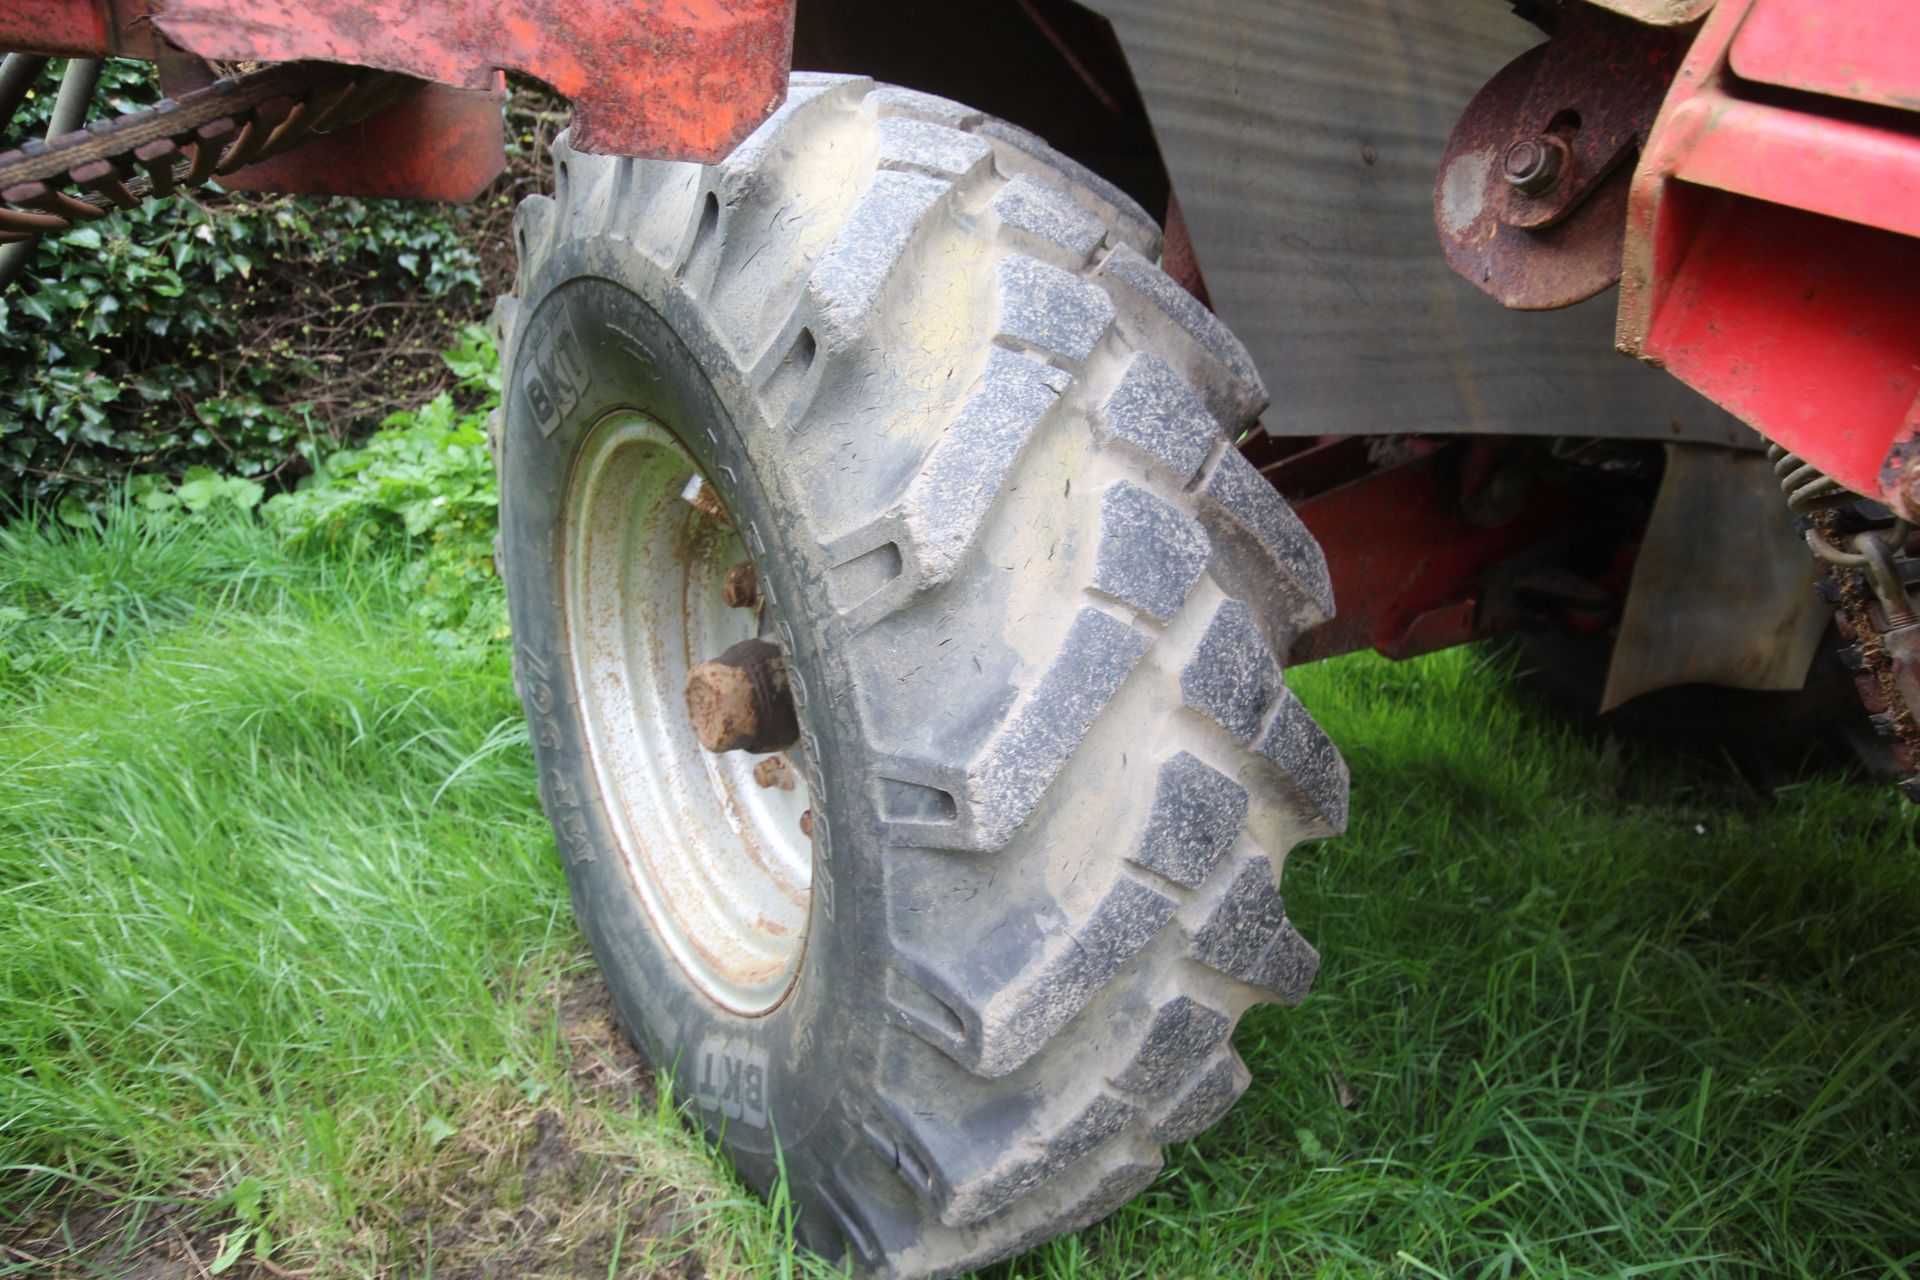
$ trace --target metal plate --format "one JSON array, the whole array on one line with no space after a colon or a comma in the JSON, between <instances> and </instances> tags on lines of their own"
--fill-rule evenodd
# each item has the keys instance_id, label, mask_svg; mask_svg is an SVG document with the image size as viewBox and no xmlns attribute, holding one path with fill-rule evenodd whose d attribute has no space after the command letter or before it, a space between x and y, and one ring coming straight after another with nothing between
<instances>
[{"instance_id":1,"label":"metal plate","mask_svg":"<svg viewBox=\"0 0 1920 1280\"><path fill-rule=\"evenodd\" d=\"M1249 348L1275 396L1268 429L1281 434L1481 432L1685 439L1758 446L1749 430L1675 381L1614 354L1612 301L1605 297L1559 311L1533 314L1506 311L1447 268L1433 226L1431 201L1438 163L1457 115L1495 72L1540 38L1538 31L1492 0L1301 0L1283 5L1264 0L1091 0L1114 23L1142 91L1217 309Z\"/></svg>"},{"instance_id":2,"label":"metal plate","mask_svg":"<svg viewBox=\"0 0 1920 1280\"><path fill-rule=\"evenodd\" d=\"M1796 90L1920 112L1920 6L1909 0L1767 0L1752 7L1732 43L1730 56L1733 72L1745 79Z\"/></svg>"},{"instance_id":3,"label":"metal plate","mask_svg":"<svg viewBox=\"0 0 1920 1280\"><path fill-rule=\"evenodd\" d=\"M316 195L428 199L463 202L478 198L506 165L501 119L504 93L454 89L427 84L392 108L370 119L304 142L292 151L246 167L221 179L222 185L235 189Z\"/></svg>"}]
</instances>

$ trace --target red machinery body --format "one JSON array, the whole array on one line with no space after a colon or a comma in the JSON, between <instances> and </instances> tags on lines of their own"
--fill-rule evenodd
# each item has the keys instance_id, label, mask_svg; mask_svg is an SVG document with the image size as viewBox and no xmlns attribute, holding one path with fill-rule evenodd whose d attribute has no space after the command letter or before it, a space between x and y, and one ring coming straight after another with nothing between
<instances>
[{"instance_id":1,"label":"red machinery body","mask_svg":"<svg viewBox=\"0 0 1920 1280\"><path fill-rule=\"evenodd\" d=\"M1647 141L1632 184L1618 327L1619 347L1671 372L1848 488L1882 500L1909 519L1920 517L1920 9L1907 0L1720 0L1691 48Z\"/></svg>"},{"instance_id":2,"label":"red machinery body","mask_svg":"<svg viewBox=\"0 0 1920 1280\"><path fill-rule=\"evenodd\" d=\"M159 62L164 85L184 54L221 63L326 61L404 73L434 83L384 114L230 176L228 186L313 193L471 200L499 173L503 162L499 100L502 71L523 72L553 87L573 104L573 145L596 152L702 161L722 158L784 100L792 44L794 0L528 0L483 4L436 0L192 0L20 0L0 7L0 48L85 57L125 55Z\"/></svg>"}]
</instances>

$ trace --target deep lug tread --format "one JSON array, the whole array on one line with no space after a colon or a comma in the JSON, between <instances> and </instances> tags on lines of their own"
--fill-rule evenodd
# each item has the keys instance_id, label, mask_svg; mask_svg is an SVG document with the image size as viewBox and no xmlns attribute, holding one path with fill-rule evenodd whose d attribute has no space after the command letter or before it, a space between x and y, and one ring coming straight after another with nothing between
<instances>
[{"instance_id":1,"label":"deep lug tread","mask_svg":"<svg viewBox=\"0 0 1920 1280\"><path fill-rule=\"evenodd\" d=\"M1159 769L1150 816L1129 860L1165 878L1191 888L1200 885L1231 846L1245 822L1250 802L1246 788L1183 750L1172 757Z\"/></svg>"},{"instance_id":2,"label":"deep lug tread","mask_svg":"<svg viewBox=\"0 0 1920 1280\"><path fill-rule=\"evenodd\" d=\"M1232 1028L1232 1020L1227 1014L1183 993L1167 1001L1157 1010L1134 1059L1112 1079L1116 1087L1141 1095L1164 1095L1195 1075L1196 1065L1208 1058L1216 1047L1224 1044Z\"/></svg>"},{"instance_id":3,"label":"deep lug tread","mask_svg":"<svg viewBox=\"0 0 1920 1280\"><path fill-rule=\"evenodd\" d=\"M885 287L898 271L914 239L940 202L953 190L952 183L923 174L882 170L875 174L867 191L810 277L809 289L818 312L822 329L835 340L852 341L863 335L869 317Z\"/></svg>"},{"instance_id":4,"label":"deep lug tread","mask_svg":"<svg viewBox=\"0 0 1920 1280\"><path fill-rule=\"evenodd\" d=\"M1060 189L1022 173L1002 187L986 207L999 222L1002 235L1016 243L1036 244L1062 252L1075 267L1085 266L1105 239L1106 225L1075 203Z\"/></svg>"},{"instance_id":5,"label":"deep lug tread","mask_svg":"<svg viewBox=\"0 0 1920 1280\"><path fill-rule=\"evenodd\" d=\"M1219 365L1219 376L1204 378L1198 390L1216 417L1232 432L1254 425L1270 398L1247 350L1212 312L1131 246L1122 243L1103 260L1098 273L1118 298L1136 299L1141 306L1155 310L1183 330L1192 343Z\"/></svg>"},{"instance_id":6,"label":"deep lug tread","mask_svg":"<svg viewBox=\"0 0 1920 1280\"><path fill-rule=\"evenodd\" d=\"M1100 410L1099 419L1105 432L1113 439L1169 467L1183 485L1198 473L1221 437L1221 427L1177 373L1159 356L1145 352L1132 355L1121 379Z\"/></svg>"},{"instance_id":7,"label":"deep lug tread","mask_svg":"<svg viewBox=\"0 0 1920 1280\"><path fill-rule=\"evenodd\" d=\"M954 180L968 178L991 163L993 152L990 144L970 134L934 123L903 117L883 117L876 125L879 142L879 167L883 169L923 173L933 177Z\"/></svg>"},{"instance_id":8,"label":"deep lug tread","mask_svg":"<svg viewBox=\"0 0 1920 1280\"><path fill-rule=\"evenodd\" d=\"M892 947L875 1000L879 1064L852 1159L817 1185L821 1213L862 1263L903 1276L951 1275L1100 1219L1148 1184L1162 1166L1157 1143L1183 1140L1213 1122L1247 1085L1229 1035L1249 1003L1301 998L1318 958L1285 917L1275 876L1288 844L1344 825L1346 767L1279 677L1292 638L1332 613L1326 566L1304 527L1231 443L1267 400L1247 353L1213 316L1153 266L1160 232L1131 198L1029 134L945 99L848 77L796 74L787 104L722 165L706 167L578 155L561 138L565 206L536 197L515 215L523 298L569 236L636 251L713 318L699 350L723 353L759 393L772 452L828 476L883 476L866 504L818 521L822 579L850 663L953 637L976 652L929 678L870 681L860 695L940 732L867 742L886 880L874 903ZM834 187L804 252L786 228L797 182L819 180L812 136L831 136ZM902 342L902 320L941 268L958 260L974 272L924 332ZM1045 593L970 615L1021 567L1059 554ZM1006 549L1039 495L1061 516L1042 545ZM896 418L878 387L897 372L929 390ZM1082 793L1125 768L1140 785L1091 812ZM495 314L504 352L520 339L515 307ZM974 346L941 347L948 316ZM978 897L996 878L1018 896Z\"/></svg>"},{"instance_id":9,"label":"deep lug tread","mask_svg":"<svg viewBox=\"0 0 1920 1280\"><path fill-rule=\"evenodd\" d=\"M1022 349L1043 353L1072 367L1084 363L1114 320L1114 305L1105 291L1069 272L1023 254L1000 260L997 267L1001 305L995 339Z\"/></svg>"},{"instance_id":10,"label":"deep lug tread","mask_svg":"<svg viewBox=\"0 0 1920 1280\"><path fill-rule=\"evenodd\" d=\"M1262 620L1276 653L1283 655L1295 637L1332 617L1334 606L1331 583L1324 556L1302 522L1268 481L1237 450L1227 449L1219 455L1202 486L1199 514L1218 540L1235 540L1248 556L1265 562L1247 576L1268 584L1263 592L1249 588L1245 597L1249 605L1265 615Z\"/></svg>"},{"instance_id":11,"label":"deep lug tread","mask_svg":"<svg viewBox=\"0 0 1920 1280\"><path fill-rule=\"evenodd\" d=\"M1149 1133L1155 1141L1165 1143L1184 1141L1212 1127L1232 1107L1251 1082L1250 1074L1236 1053L1227 1048L1214 1057L1205 1069L1186 1084L1153 1120Z\"/></svg>"},{"instance_id":12,"label":"deep lug tread","mask_svg":"<svg viewBox=\"0 0 1920 1280\"><path fill-rule=\"evenodd\" d=\"M1021 452L1057 403L1071 380L1065 373L1002 350L990 351L986 367L950 426L894 509L874 524L843 539L830 552L841 560L890 541L900 548L907 566L885 593L862 602L856 625L865 626L905 604L914 595L949 581L961 569Z\"/></svg>"},{"instance_id":13,"label":"deep lug tread","mask_svg":"<svg viewBox=\"0 0 1920 1280\"><path fill-rule=\"evenodd\" d=\"M1271 867L1264 857L1247 856L1230 865L1232 873L1200 924L1189 933L1189 955L1200 964L1268 992L1283 1003L1298 1003L1317 969L1318 956L1288 922Z\"/></svg>"},{"instance_id":14,"label":"deep lug tread","mask_svg":"<svg viewBox=\"0 0 1920 1280\"><path fill-rule=\"evenodd\" d=\"M1092 584L1100 591L1163 623L1171 618L1198 581L1211 552L1203 527L1191 516L1133 483L1119 482L1107 488L1100 503L1100 532Z\"/></svg>"},{"instance_id":15,"label":"deep lug tread","mask_svg":"<svg viewBox=\"0 0 1920 1280\"><path fill-rule=\"evenodd\" d=\"M1267 711L1282 689L1281 667L1268 648L1246 606L1231 598L1218 605L1193 655L1180 670L1182 702L1219 723L1243 743L1252 743L1267 716Z\"/></svg>"},{"instance_id":16,"label":"deep lug tread","mask_svg":"<svg viewBox=\"0 0 1920 1280\"><path fill-rule=\"evenodd\" d=\"M1158 256L1161 244L1160 230L1150 215L1120 189L1091 170L1054 149L1035 134L1003 121L990 119L976 127L977 133L1009 145L1012 154L1003 153L1002 166L1010 178L1026 172L1070 187L1076 199L1110 226L1112 236L1149 260Z\"/></svg>"},{"instance_id":17,"label":"deep lug tread","mask_svg":"<svg viewBox=\"0 0 1920 1280\"><path fill-rule=\"evenodd\" d=\"M1350 780L1347 766L1336 747L1291 690L1283 689L1253 750L1286 774L1288 784L1320 819L1316 835L1332 835L1346 830Z\"/></svg>"},{"instance_id":18,"label":"deep lug tread","mask_svg":"<svg viewBox=\"0 0 1920 1280\"><path fill-rule=\"evenodd\" d=\"M983 112L932 94L897 86L886 85L875 88L870 95L883 117L901 117L922 120L960 130L971 130L988 119Z\"/></svg>"},{"instance_id":19,"label":"deep lug tread","mask_svg":"<svg viewBox=\"0 0 1920 1280\"><path fill-rule=\"evenodd\" d=\"M762 174L780 164L782 151L789 147L789 139L812 128L815 116L827 114L842 104L858 100L871 94L873 81L863 79L800 74L792 76L785 101L770 118L743 141L717 167L729 198L738 201L746 187L762 182Z\"/></svg>"},{"instance_id":20,"label":"deep lug tread","mask_svg":"<svg viewBox=\"0 0 1920 1280\"><path fill-rule=\"evenodd\" d=\"M919 957L921 973L942 975L943 997L961 1017L967 1029L964 1043L941 1045L971 1071L988 1079L1006 1075L1022 1066L1172 920L1179 904L1163 890L1123 874L1083 918L1072 918L1055 904L1034 921L1008 919L1007 925L1036 932L1041 949L1027 958L984 952L980 944L991 941L998 928L969 930L948 953Z\"/></svg>"},{"instance_id":21,"label":"deep lug tread","mask_svg":"<svg viewBox=\"0 0 1920 1280\"><path fill-rule=\"evenodd\" d=\"M1023 1142L999 1149L968 1142L967 1134L1004 1123L1004 1107L996 1103L959 1117L931 1117L882 1090L880 1116L866 1134L882 1157L893 1162L923 1201L949 1225L971 1225L998 1211L1038 1183L1058 1176L1145 1114L1148 1131L1178 1130L1201 1111L1194 1099L1218 1099L1217 1062L1234 1057L1225 1044L1233 1021L1227 1014L1184 994L1163 1000L1129 1052L1131 1057L1109 1082L1085 1077L1032 1113L1025 1124L1030 1136ZM1212 1122L1207 1121L1163 1141L1179 1140ZM1242 1076L1226 1103L1246 1087Z\"/></svg>"},{"instance_id":22,"label":"deep lug tread","mask_svg":"<svg viewBox=\"0 0 1920 1280\"><path fill-rule=\"evenodd\" d=\"M1150 647L1150 641L1133 627L1094 607L1079 610L1056 659L1035 683L1032 692L968 768L958 798L960 811L955 823L896 828L898 843L990 852L1005 845L1032 810L1113 694Z\"/></svg>"}]
</instances>

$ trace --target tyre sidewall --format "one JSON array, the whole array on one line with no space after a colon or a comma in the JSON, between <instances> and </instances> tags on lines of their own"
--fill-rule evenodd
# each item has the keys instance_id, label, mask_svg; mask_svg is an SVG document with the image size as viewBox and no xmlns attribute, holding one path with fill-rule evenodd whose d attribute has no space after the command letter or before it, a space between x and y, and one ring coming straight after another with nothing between
<instances>
[{"instance_id":1,"label":"tyre sidewall","mask_svg":"<svg viewBox=\"0 0 1920 1280\"><path fill-rule=\"evenodd\" d=\"M845 1112L876 1069L885 947L862 942L884 920L862 918L861 903L879 900L876 865L846 851L872 847L878 820L861 784L871 762L844 758L860 734L834 730L833 715L852 704L844 676L829 663L828 618L815 617L807 602L824 600L816 540L803 535L782 468L754 455L749 439L771 433L734 359L708 338L697 305L645 274L615 283L624 247L575 241L561 247L523 302L503 379L504 426L501 468L503 566L514 633L514 677L528 719L543 806L555 830L576 910L626 1027L752 1184L766 1189L783 1170L796 1186L816 1185L843 1160L859 1121ZM805 953L794 986L779 1007L757 1018L734 1015L700 992L659 940L631 880L590 761L567 642L564 559L571 472L595 425L620 409L641 412L672 431L719 493L750 549L780 630L801 711L803 764L813 799L814 888ZM832 1254L842 1245L828 1221L802 1204L801 1232L811 1247Z\"/></svg>"}]
</instances>

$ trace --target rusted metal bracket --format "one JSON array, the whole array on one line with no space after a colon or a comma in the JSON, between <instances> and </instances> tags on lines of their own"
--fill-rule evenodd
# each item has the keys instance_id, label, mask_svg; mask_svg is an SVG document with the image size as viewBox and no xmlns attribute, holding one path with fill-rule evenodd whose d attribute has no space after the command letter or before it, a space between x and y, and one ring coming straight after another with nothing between
<instances>
[{"instance_id":1,"label":"rusted metal bracket","mask_svg":"<svg viewBox=\"0 0 1920 1280\"><path fill-rule=\"evenodd\" d=\"M1506 306L1522 310L1557 309L1593 296L1620 280L1630 169L1685 53L1692 28L1650 26L1581 2L1567 6L1551 39L1523 54L1494 76L1462 113L1443 156L1434 196L1435 217L1449 266Z\"/></svg>"},{"instance_id":2,"label":"rusted metal bracket","mask_svg":"<svg viewBox=\"0 0 1920 1280\"><path fill-rule=\"evenodd\" d=\"M17 0L0 6L0 49L88 58L122 56L157 61L170 99L213 83L206 63L337 63L389 72L430 82L401 105L234 175L226 185L250 189L465 200L477 196L503 167L500 109L504 70L518 70L545 82L572 101L574 146L584 150L709 162L724 156L783 101L791 50L794 0L370 0L82 0Z\"/></svg>"},{"instance_id":3,"label":"rusted metal bracket","mask_svg":"<svg viewBox=\"0 0 1920 1280\"><path fill-rule=\"evenodd\" d=\"M499 70L515 70L537 77L570 100L574 111L572 145L586 151L704 161L721 159L783 100L791 48L794 0L519 0L499 5L441 0L170 0L153 20L164 35L192 53L217 61L333 61L374 67L466 89L492 90Z\"/></svg>"}]
</instances>

